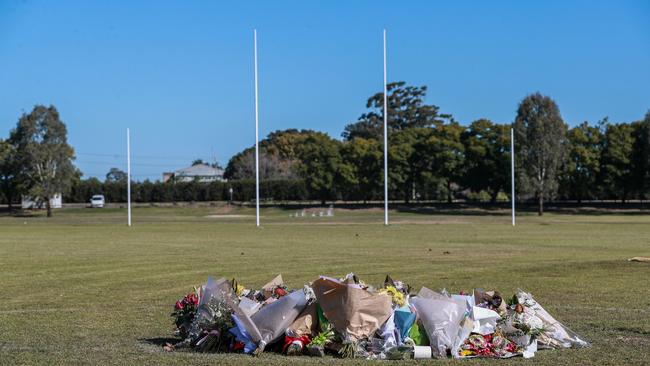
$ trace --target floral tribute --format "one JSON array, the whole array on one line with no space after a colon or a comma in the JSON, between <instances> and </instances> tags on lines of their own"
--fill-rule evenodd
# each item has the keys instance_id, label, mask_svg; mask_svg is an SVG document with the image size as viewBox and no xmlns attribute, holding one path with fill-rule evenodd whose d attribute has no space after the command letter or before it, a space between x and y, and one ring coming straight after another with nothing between
<instances>
[{"instance_id":1,"label":"floral tribute","mask_svg":"<svg viewBox=\"0 0 650 366\"><path fill-rule=\"evenodd\" d=\"M177 343L164 346L166 351L235 352L256 355L266 351L282 353L289 356L303 356L322 357L327 354L344 358L387 359L460 358L488 358L533 357L538 350L588 347L589 343L570 330L550 315L529 293L519 290L505 301L499 292L477 289L469 293L450 294L444 290L435 291L425 288L416 293L407 285L388 276L381 286L374 287L366 284L353 273L339 279L322 276L300 289L290 290L279 275L259 289L250 289L235 280L213 279L176 301L171 314L176 329Z\"/></svg>"}]
</instances>

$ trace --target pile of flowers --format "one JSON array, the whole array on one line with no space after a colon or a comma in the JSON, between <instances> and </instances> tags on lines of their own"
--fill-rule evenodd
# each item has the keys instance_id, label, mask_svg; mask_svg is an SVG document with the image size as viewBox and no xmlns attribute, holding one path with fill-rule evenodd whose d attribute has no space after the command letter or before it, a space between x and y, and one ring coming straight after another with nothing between
<instances>
[{"instance_id":1,"label":"pile of flowers","mask_svg":"<svg viewBox=\"0 0 650 366\"><path fill-rule=\"evenodd\" d=\"M376 359L441 358L445 357L462 358L482 357L486 358L533 357L537 349L552 349L590 346L587 342L556 320L528 293L520 290L506 301L498 291L475 290L470 293L450 294L443 290L438 292L425 288L414 294L409 285L387 276L382 286L375 287L367 285L351 273L340 279L323 276L297 290L289 290L279 275L259 289L249 289L235 280L212 279L177 301L172 312L178 340L174 345L166 345L166 350L192 350L200 352L238 352L257 355L267 350L292 356L305 355L320 357L330 354L340 357Z\"/></svg>"}]
</instances>

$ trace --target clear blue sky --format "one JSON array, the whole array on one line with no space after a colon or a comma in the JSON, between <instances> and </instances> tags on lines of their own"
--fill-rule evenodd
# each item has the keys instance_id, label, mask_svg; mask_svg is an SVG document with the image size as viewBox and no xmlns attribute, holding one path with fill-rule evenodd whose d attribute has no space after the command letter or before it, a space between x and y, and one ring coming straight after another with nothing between
<instances>
[{"instance_id":1,"label":"clear blue sky","mask_svg":"<svg viewBox=\"0 0 650 366\"><path fill-rule=\"evenodd\" d=\"M389 80L429 86L428 100L464 124L483 117L499 122L512 122L518 102L527 94L536 91L552 96L558 103L565 121L572 125L588 119L592 123L608 115L613 122L640 120L650 105L650 1L478 1L448 2L420 1L90 1L0 0L0 136L5 137L23 111L29 111L36 103L56 105L69 129L69 140L77 152L77 164L86 175L103 177L111 166L125 168L125 127L132 128L135 179L160 179L160 172L185 167L193 158L216 159L224 165L231 155L254 143L252 28L258 28L260 49L260 116L262 137L275 129L306 128L324 131L335 137L364 111L366 98L382 88L381 29L388 29Z\"/></svg>"}]
</instances>

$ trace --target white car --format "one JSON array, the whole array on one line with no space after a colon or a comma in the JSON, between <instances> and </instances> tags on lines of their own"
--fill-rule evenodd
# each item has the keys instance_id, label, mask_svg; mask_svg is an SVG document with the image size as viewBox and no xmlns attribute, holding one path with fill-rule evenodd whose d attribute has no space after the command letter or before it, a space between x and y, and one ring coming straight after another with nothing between
<instances>
[{"instance_id":1,"label":"white car","mask_svg":"<svg viewBox=\"0 0 650 366\"><path fill-rule=\"evenodd\" d=\"M90 200L90 206L93 208L103 208L105 204L105 199L103 195L93 195L91 199Z\"/></svg>"}]
</instances>

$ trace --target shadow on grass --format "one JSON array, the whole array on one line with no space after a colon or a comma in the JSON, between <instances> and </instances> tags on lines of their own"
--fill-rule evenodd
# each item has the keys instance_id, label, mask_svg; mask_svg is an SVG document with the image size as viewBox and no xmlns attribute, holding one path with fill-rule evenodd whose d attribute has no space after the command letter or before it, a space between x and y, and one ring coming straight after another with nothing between
<instances>
[{"instance_id":1,"label":"shadow on grass","mask_svg":"<svg viewBox=\"0 0 650 366\"><path fill-rule=\"evenodd\" d=\"M506 202L492 203L469 202L461 203L389 203L390 209L398 212L425 215L477 216L510 216L510 203ZM573 202L553 202L546 204L545 213L573 215L589 215L593 216L612 215L624 215L637 216L650 214L650 204L637 202L626 203L602 202L577 203ZM353 212L374 209L383 210L383 203L359 203L337 202L321 205L310 202L308 203L300 203L265 205L265 207L275 207L288 212L298 210L323 210L333 205L334 209L345 209ZM517 214L537 215L537 206L533 202L517 203Z\"/></svg>"},{"instance_id":2,"label":"shadow on grass","mask_svg":"<svg viewBox=\"0 0 650 366\"><path fill-rule=\"evenodd\" d=\"M153 337L155 338L138 339L139 342L150 345L154 346L161 347L165 346L166 344L170 344L174 345L179 342L180 342L179 338L173 337Z\"/></svg>"},{"instance_id":3,"label":"shadow on grass","mask_svg":"<svg viewBox=\"0 0 650 366\"><path fill-rule=\"evenodd\" d=\"M11 210L10 210L6 207L0 207L0 217L12 217L25 218L36 217L40 216L34 211L30 210L17 209L15 208Z\"/></svg>"}]
</instances>

